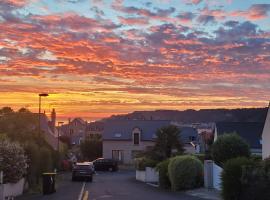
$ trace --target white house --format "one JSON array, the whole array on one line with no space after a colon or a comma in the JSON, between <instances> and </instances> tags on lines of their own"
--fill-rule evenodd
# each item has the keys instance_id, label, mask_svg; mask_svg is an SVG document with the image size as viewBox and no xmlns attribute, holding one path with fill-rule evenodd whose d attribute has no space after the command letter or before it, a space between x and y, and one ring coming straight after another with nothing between
<instances>
[{"instance_id":1,"label":"white house","mask_svg":"<svg viewBox=\"0 0 270 200\"><path fill-rule=\"evenodd\" d=\"M263 159L270 157L270 103L269 101L269 106L267 115L264 126L262 137L262 153Z\"/></svg>"}]
</instances>

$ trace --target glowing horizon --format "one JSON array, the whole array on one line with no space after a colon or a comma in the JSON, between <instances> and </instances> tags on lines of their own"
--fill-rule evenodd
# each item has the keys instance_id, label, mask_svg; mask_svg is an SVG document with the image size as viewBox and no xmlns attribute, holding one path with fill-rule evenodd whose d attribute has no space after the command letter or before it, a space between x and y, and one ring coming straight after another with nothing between
<instances>
[{"instance_id":1,"label":"glowing horizon","mask_svg":"<svg viewBox=\"0 0 270 200\"><path fill-rule=\"evenodd\" d=\"M43 109L48 113L54 107L60 119L79 117L90 120L99 119L115 114L122 114L140 110L169 110L266 107L270 98L270 5L267 0L247 0L244 5L240 0L162 0L151 1L107 0L1 0L0 8L0 107L9 106L16 110L24 106L34 113L38 111L38 93L50 93L49 97L43 98Z\"/></svg>"}]
</instances>

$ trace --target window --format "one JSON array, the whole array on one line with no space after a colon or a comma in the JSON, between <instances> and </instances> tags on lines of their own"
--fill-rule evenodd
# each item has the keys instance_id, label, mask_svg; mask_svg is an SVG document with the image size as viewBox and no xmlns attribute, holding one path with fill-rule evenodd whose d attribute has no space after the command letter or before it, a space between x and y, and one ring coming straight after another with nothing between
<instances>
[{"instance_id":1,"label":"window","mask_svg":"<svg viewBox=\"0 0 270 200\"><path fill-rule=\"evenodd\" d=\"M140 134L138 133L133 133L133 139L134 145L139 145L140 139Z\"/></svg>"},{"instance_id":2,"label":"window","mask_svg":"<svg viewBox=\"0 0 270 200\"><path fill-rule=\"evenodd\" d=\"M189 140L191 141L195 141L195 136L189 136Z\"/></svg>"},{"instance_id":3,"label":"window","mask_svg":"<svg viewBox=\"0 0 270 200\"><path fill-rule=\"evenodd\" d=\"M123 150L112 150L112 159L119 161L119 162L123 162L124 158L123 157Z\"/></svg>"}]
</instances>

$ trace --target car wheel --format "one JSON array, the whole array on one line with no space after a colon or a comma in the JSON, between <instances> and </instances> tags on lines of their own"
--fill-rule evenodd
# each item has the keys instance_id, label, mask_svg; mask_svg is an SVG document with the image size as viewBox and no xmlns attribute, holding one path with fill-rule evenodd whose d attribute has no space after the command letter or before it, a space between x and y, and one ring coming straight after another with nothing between
<instances>
[{"instance_id":1,"label":"car wheel","mask_svg":"<svg viewBox=\"0 0 270 200\"><path fill-rule=\"evenodd\" d=\"M88 182L92 182L93 180L93 178L91 176L89 179L88 177Z\"/></svg>"},{"instance_id":2,"label":"car wheel","mask_svg":"<svg viewBox=\"0 0 270 200\"><path fill-rule=\"evenodd\" d=\"M73 182L76 181L75 177L72 176L72 180Z\"/></svg>"},{"instance_id":3,"label":"car wheel","mask_svg":"<svg viewBox=\"0 0 270 200\"><path fill-rule=\"evenodd\" d=\"M111 167L110 166L108 170L111 172L113 171L113 168Z\"/></svg>"}]
</instances>

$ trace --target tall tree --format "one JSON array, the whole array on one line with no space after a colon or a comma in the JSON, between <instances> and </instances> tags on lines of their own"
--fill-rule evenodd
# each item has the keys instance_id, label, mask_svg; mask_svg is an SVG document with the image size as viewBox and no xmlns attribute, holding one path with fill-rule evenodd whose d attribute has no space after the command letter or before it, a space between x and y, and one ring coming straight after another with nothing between
<instances>
[{"instance_id":1,"label":"tall tree","mask_svg":"<svg viewBox=\"0 0 270 200\"><path fill-rule=\"evenodd\" d=\"M171 157L174 150L179 153L181 153L185 150L183 150L183 145L180 138L180 131L177 127L173 125L168 125L170 126L166 126L159 129L158 130L156 134L157 138L156 137L156 142L154 147L154 151L155 151L164 159Z\"/></svg>"}]
</instances>

